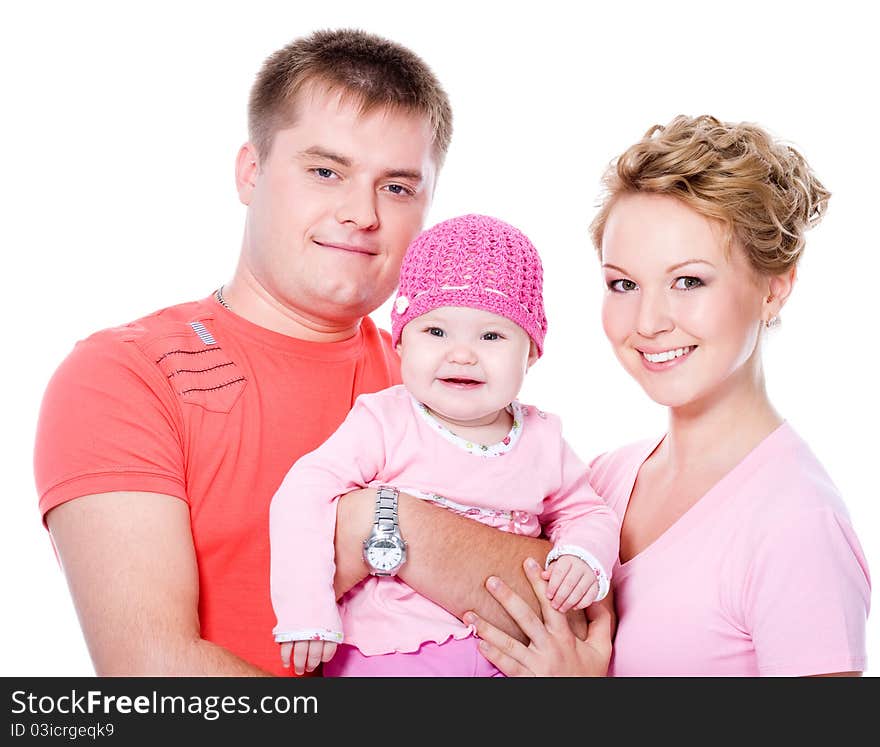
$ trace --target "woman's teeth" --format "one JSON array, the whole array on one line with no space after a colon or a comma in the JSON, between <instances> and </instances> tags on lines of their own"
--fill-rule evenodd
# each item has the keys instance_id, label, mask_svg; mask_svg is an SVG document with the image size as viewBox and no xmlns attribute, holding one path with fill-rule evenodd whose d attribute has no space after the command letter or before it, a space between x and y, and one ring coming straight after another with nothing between
<instances>
[{"instance_id":1,"label":"woman's teeth","mask_svg":"<svg viewBox=\"0 0 880 747\"><path fill-rule=\"evenodd\" d=\"M687 346L687 347L670 350L654 354L644 352L642 353L647 360L652 363L662 363L685 355L691 351L694 346Z\"/></svg>"}]
</instances>

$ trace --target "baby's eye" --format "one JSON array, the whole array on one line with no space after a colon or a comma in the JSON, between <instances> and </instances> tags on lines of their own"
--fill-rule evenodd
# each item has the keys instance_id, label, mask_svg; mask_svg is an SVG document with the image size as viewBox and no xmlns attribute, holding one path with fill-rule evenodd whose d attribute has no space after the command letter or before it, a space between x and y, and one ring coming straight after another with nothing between
<instances>
[{"instance_id":1,"label":"baby's eye","mask_svg":"<svg viewBox=\"0 0 880 747\"><path fill-rule=\"evenodd\" d=\"M496 332L485 332L481 337L482 340L492 341L496 340L501 339L501 335Z\"/></svg>"},{"instance_id":2,"label":"baby's eye","mask_svg":"<svg viewBox=\"0 0 880 747\"><path fill-rule=\"evenodd\" d=\"M683 276L676 279L673 288L680 290L690 290L702 286L703 282L700 278L692 276Z\"/></svg>"},{"instance_id":3,"label":"baby's eye","mask_svg":"<svg viewBox=\"0 0 880 747\"><path fill-rule=\"evenodd\" d=\"M445 335L444 331L440 328L436 327L429 327L424 331L431 335L439 337L444 337Z\"/></svg>"},{"instance_id":4,"label":"baby's eye","mask_svg":"<svg viewBox=\"0 0 880 747\"><path fill-rule=\"evenodd\" d=\"M619 280L614 280L608 283L608 288L613 291L621 293L624 292L630 292L636 290L638 286L634 281L627 279L617 279Z\"/></svg>"}]
</instances>

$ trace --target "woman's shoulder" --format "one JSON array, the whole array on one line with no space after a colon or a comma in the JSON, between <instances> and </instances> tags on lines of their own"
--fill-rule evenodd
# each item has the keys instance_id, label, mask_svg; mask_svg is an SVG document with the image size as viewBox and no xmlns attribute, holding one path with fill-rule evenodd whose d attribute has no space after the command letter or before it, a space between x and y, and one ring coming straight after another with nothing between
<instances>
[{"instance_id":1,"label":"woman's shoulder","mask_svg":"<svg viewBox=\"0 0 880 747\"><path fill-rule=\"evenodd\" d=\"M822 463L807 443L786 420L755 449L760 459L755 460L755 468L745 476L754 486L761 485L762 489L756 491L765 505L769 504L785 511L795 508L803 510L824 508L846 513L844 502L835 484Z\"/></svg>"},{"instance_id":2,"label":"woman's shoulder","mask_svg":"<svg viewBox=\"0 0 880 747\"><path fill-rule=\"evenodd\" d=\"M610 474L621 471L628 471L641 465L654 450L661 440L662 436L638 440L613 450L601 453L590 462L590 467L594 472Z\"/></svg>"},{"instance_id":3,"label":"woman's shoulder","mask_svg":"<svg viewBox=\"0 0 880 747\"><path fill-rule=\"evenodd\" d=\"M589 464L590 474L589 480L592 487L609 505L616 506L621 510L625 508L639 469L661 441L663 436L640 440L614 450L603 453L593 459Z\"/></svg>"}]
</instances>

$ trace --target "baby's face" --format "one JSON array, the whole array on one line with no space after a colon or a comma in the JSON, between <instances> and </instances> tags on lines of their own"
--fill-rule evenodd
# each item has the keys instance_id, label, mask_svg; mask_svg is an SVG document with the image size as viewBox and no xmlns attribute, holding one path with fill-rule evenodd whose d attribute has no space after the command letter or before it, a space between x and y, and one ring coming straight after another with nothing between
<instances>
[{"instance_id":1,"label":"baby's face","mask_svg":"<svg viewBox=\"0 0 880 747\"><path fill-rule=\"evenodd\" d=\"M440 307L412 320L404 327L398 349L401 356L403 382L413 396L449 423L474 426L493 422L498 413L517 397L527 370L537 357L537 353L525 331L513 322L497 314L466 307Z\"/></svg>"}]
</instances>

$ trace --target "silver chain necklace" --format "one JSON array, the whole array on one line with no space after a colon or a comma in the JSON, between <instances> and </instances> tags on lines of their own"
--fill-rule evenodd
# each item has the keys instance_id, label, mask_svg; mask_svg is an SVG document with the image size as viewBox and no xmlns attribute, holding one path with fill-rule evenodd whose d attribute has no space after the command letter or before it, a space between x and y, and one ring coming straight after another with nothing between
<instances>
[{"instance_id":1,"label":"silver chain necklace","mask_svg":"<svg viewBox=\"0 0 880 747\"><path fill-rule=\"evenodd\" d=\"M222 293L223 286L222 286L216 290L214 295L216 299L220 304L222 306L227 310L232 311L229 305L226 301Z\"/></svg>"}]
</instances>

